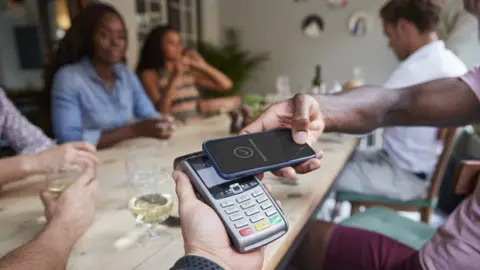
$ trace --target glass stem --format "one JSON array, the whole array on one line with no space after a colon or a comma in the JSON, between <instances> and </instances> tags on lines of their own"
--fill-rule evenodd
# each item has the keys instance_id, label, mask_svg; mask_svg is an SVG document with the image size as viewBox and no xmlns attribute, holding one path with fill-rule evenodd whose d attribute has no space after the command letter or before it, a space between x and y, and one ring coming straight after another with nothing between
<instances>
[{"instance_id":1,"label":"glass stem","mask_svg":"<svg viewBox=\"0 0 480 270\"><path fill-rule=\"evenodd\" d=\"M155 229L157 229L157 224L146 224L147 228L148 226L148 231L147 231L149 238L156 238L160 236L159 232Z\"/></svg>"}]
</instances>

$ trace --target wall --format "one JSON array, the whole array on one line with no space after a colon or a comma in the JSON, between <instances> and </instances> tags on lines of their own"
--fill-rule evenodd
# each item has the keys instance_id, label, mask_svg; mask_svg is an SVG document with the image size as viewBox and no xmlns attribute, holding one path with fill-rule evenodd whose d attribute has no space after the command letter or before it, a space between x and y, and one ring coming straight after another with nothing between
<instances>
[{"instance_id":1,"label":"wall","mask_svg":"<svg viewBox=\"0 0 480 270\"><path fill-rule=\"evenodd\" d=\"M203 40L213 44L218 44L220 40L220 33L221 33L220 29L219 4L219 0L202 0L204 1L199 1L202 6L201 9L202 12L201 17L201 23L200 27L202 28L202 35Z\"/></svg>"},{"instance_id":2,"label":"wall","mask_svg":"<svg viewBox=\"0 0 480 270\"><path fill-rule=\"evenodd\" d=\"M242 34L244 47L255 52L270 52L271 59L257 75L246 87L247 91L263 93L275 91L275 81L277 76L284 74L290 77L292 89L297 90L309 86L313 76L314 64L322 64L325 79L330 86L335 79L344 82L352 77L352 67L361 66L367 83L382 85L398 63L388 47L378 15L378 11L386 0L352 0L345 9L337 10L330 9L325 5L325 1L310 1L303 3L297 3L292 0L223 0L218 1L221 29L232 26L240 30ZM373 30L369 35L363 38L352 37L348 32L347 22L352 13L358 10L367 11L376 18ZM317 13L323 17L326 25L325 30L321 38L314 40L309 39L302 34L300 26L303 18L312 13ZM463 52L462 57L470 66L480 61L478 57L472 59L473 48L478 42L473 45L468 45L470 50L465 49L466 45L459 45L455 47ZM466 32L471 34L473 30L468 27Z\"/></svg>"},{"instance_id":3,"label":"wall","mask_svg":"<svg viewBox=\"0 0 480 270\"><path fill-rule=\"evenodd\" d=\"M129 43L126 55L128 64L132 70L136 67L137 60L139 51L139 46L137 40L137 33L136 12L135 1L129 0L124 0L120 1L116 0L103 0L102 2L108 3L115 7L120 13L125 21L128 31L128 39Z\"/></svg>"},{"instance_id":4,"label":"wall","mask_svg":"<svg viewBox=\"0 0 480 270\"><path fill-rule=\"evenodd\" d=\"M10 89L16 89L28 87L40 88L43 84L41 69L35 70L22 70L19 62L16 45L15 46L14 26L19 25L29 25L38 24L38 15L37 11L36 0L27 0L25 2L26 10L20 9L10 12L0 12L0 86Z\"/></svg>"},{"instance_id":5,"label":"wall","mask_svg":"<svg viewBox=\"0 0 480 270\"><path fill-rule=\"evenodd\" d=\"M270 52L271 59L258 74L257 78L247 85L248 91L261 92L275 92L275 81L277 76L284 74L289 76L292 89L301 89L309 86L313 77L314 67L317 63L323 66L323 77L330 86L334 80L344 81L351 79L353 66L361 66L368 83L383 83L394 68L397 62L387 46L387 42L383 35L380 20L376 18L373 30L368 36L361 38L355 38L349 34L347 24L349 17L353 12L361 9L370 13L377 18L378 10L384 0L374 0L350 1L349 5L343 10L333 10L328 8L324 1L310 1L303 3L297 3L292 0L245 0L241 1L229 0L221 0L219 4L220 21L222 28L232 26L241 30L244 46L250 50L258 52ZM303 35L301 28L301 23L304 18L311 13L317 13L325 19L325 29L321 38L313 40Z\"/></svg>"},{"instance_id":6,"label":"wall","mask_svg":"<svg viewBox=\"0 0 480 270\"><path fill-rule=\"evenodd\" d=\"M442 26L446 26L445 22L451 22L454 15L460 15L453 31L447 41L447 46L453 51L464 61L467 66L471 67L480 63L480 45L478 37L478 24L476 18L467 13L464 9L462 1L452 0L447 0L445 3L445 10L442 19Z\"/></svg>"},{"instance_id":7,"label":"wall","mask_svg":"<svg viewBox=\"0 0 480 270\"><path fill-rule=\"evenodd\" d=\"M38 24L38 15L37 11L36 0L26 0L26 11L11 12L7 13L4 12L0 13L0 86L11 89L16 89L28 87L41 88L43 84L42 69L34 70L22 70L18 59L13 28L16 25ZM137 32L136 32L135 9L134 1L126 1L104 0L115 6L124 17L129 31L129 39L130 43L127 53L127 59L130 66L135 67L138 53L138 46L136 40ZM54 2L52 0L52 7L54 7ZM55 22L54 17L51 21Z\"/></svg>"}]
</instances>

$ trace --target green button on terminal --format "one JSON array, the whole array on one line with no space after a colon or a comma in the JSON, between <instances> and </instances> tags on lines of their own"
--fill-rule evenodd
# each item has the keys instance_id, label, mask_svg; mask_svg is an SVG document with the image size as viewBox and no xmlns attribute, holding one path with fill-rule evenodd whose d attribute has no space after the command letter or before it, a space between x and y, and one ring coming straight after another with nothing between
<instances>
[{"instance_id":1,"label":"green button on terminal","mask_svg":"<svg viewBox=\"0 0 480 270\"><path fill-rule=\"evenodd\" d=\"M269 219L270 224L276 224L281 222L282 220L282 218L278 215L274 216Z\"/></svg>"}]
</instances>

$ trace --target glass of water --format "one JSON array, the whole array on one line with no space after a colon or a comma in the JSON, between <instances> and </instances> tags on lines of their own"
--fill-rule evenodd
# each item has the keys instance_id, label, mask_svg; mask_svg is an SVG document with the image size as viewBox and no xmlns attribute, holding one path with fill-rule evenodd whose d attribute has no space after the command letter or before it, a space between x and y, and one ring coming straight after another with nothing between
<instances>
[{"instance_id":1,"label":"glass of water","mask_svg":"<svg viewBox=\"0 0 480 270\"><path fill-rule=\"evenodd\" d=\"M174 119L170 114L160 113L159 114L159 118L163 120L163 121L158 123L156 126L158 128L162 130L167 130L175 126ZM165 148L171 145L171 139L166 139L164 140L159 140L159 144L160 148Z\"/></svg>"}]
</instances>

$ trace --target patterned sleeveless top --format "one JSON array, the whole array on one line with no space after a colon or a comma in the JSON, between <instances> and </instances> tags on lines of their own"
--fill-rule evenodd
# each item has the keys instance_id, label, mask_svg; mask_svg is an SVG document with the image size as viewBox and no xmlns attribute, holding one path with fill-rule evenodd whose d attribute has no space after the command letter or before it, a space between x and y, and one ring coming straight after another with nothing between
<instances>
[{"instance_id":1,"label":"patterned sleeveless top","mask_svg":"<svg viewBox=\"0 0 480 270\"><path fill-rule=\"evenodd\" d=\"M191 71L186 71L181 77L179 82L177 85L176 90L173 96L171 111L173 117L179 120L185 120L193 117L198 116L198 108L199 92L195 85L195 80L193 75ZM157 75L159 82L158 81L160 96L166 91L166 88L171 77L171 73L167 71L163 70L158 70Z\"/></svg>"}]
</instances>

